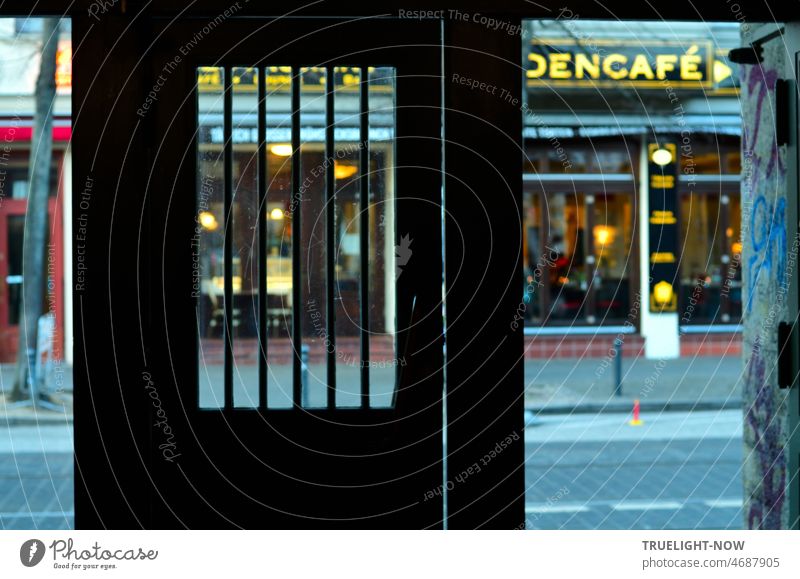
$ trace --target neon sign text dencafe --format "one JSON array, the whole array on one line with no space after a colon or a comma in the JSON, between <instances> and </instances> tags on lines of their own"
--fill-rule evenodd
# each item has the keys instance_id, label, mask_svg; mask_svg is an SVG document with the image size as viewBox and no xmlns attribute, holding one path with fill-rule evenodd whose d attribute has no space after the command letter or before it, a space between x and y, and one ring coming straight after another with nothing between
<instances>
[{"instance_id":1,"label":"neon sign text dencafe","mask_svg":"<svg viewBox=\"0 0 800 579\"><path fill-rule=\"evenodd\" d=\"M540 82L565 86L600 86L617 84L621 81L627 81L635 85L648 87L661 86L663 81L668 81L677 86L688 86L698 88L710 82L709 73L711 69L712 52L707 44L693 44L686 46L663 44L650 46L639 44L628 46L621 44L603 46L593 50L561 40L549 44L541 40L532 45L528 57L528 67L526 73L529 86L535 86Z\"/></svg>"}]
</instances>

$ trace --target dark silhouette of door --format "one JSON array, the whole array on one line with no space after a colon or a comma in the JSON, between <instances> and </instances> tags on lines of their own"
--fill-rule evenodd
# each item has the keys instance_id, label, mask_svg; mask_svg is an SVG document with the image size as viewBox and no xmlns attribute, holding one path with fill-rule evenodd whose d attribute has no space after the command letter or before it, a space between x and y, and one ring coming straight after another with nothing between
<instances>
[{"instance_id":1,"label":"dark silhouette of door","mask_svg":"<svg viewBox=\"0 0 800 579\"><path fill-rule=\"evenodd\" d=\"M441 527L442 433L441 72L438 24L356 20L352 21L274 20L164 23L151 54L151 85L138 111L142 128L153 136L140 251L144 279L140 294L151 321L142 334L147 360L140 377L151 427L146 455L153 483L148 501L151 527Z\"/></svg>"}]
</instances>

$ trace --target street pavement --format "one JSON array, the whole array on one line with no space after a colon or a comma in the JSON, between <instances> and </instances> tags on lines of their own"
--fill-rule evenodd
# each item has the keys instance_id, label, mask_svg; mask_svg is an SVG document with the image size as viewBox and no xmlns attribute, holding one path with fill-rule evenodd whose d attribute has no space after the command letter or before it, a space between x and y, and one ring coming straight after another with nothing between
<instances>
[{"instance_id":1,"label":"street pavement","mask_svg":"<svg viewBox=\"0 0 800 579\"><path fill-rule=\"evenodd\" d=\"M643 426L629 426L630 414L590 414L529 416L525 431L526 451L526 520L528 528L563 529L663 529L742 528L741 437L741 410L669 412L642 415ZM72 427L67 422L42 426L16 426L0 428L0 529L65 529L74 525L72 438Z\"/></svg>"},{"instance_id":2,"label":"street pavement","mask_svg":"<svg viewBox=\"0 0 800 579\"><path fill-rule=\"evenodd\" d=\"M630 426L631 414L599 414L551 415L536 417L526 429L526 526L531 529L742 529L742 413L737 410L669 412L642 415L643 425Z\"/></svg>"}]
</instances>

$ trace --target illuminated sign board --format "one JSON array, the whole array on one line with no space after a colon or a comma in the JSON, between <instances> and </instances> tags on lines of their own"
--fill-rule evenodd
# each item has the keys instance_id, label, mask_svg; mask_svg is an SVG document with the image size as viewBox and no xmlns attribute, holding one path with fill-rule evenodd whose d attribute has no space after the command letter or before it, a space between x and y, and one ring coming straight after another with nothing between
<instances>
[{"instance_id":1,"label":"illuminated sign board","mask_svg":"<svg viewBox=\"0 0 800 579\"><path fill-rule=\"evenodd\" d=\"M664 88L669 85L674 88L699 89L735 88L733 71L710 41L689 43L671 42L657 42L591 41L591 46L568 39L538 39L529 46L526 72L527 86L533 88L542 86L584 88L608 88L623 85L640 88Z\"/></svg>"}]
</instances>

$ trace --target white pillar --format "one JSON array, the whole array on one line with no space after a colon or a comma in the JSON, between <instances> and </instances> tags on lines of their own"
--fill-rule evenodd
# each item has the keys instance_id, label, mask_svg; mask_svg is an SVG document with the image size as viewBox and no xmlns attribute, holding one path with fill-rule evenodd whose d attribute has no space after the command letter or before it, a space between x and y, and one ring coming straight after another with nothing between
<instances>
[{"instance_id":1,"label":"white pillar","mask_svg":"<svg viewBox=\"0 0 800 579\"><path fill-rule=\"evenodd\" d=\"M640 149L639 178L639 213L640 273L641 302L640 313L640 322L641 334L645 340L645 357L649 359L672 359L680 357L679 316L678 312L650 313L649 252L649 182L647 138L643 136Z\"/></svg>"}]
</instances>

